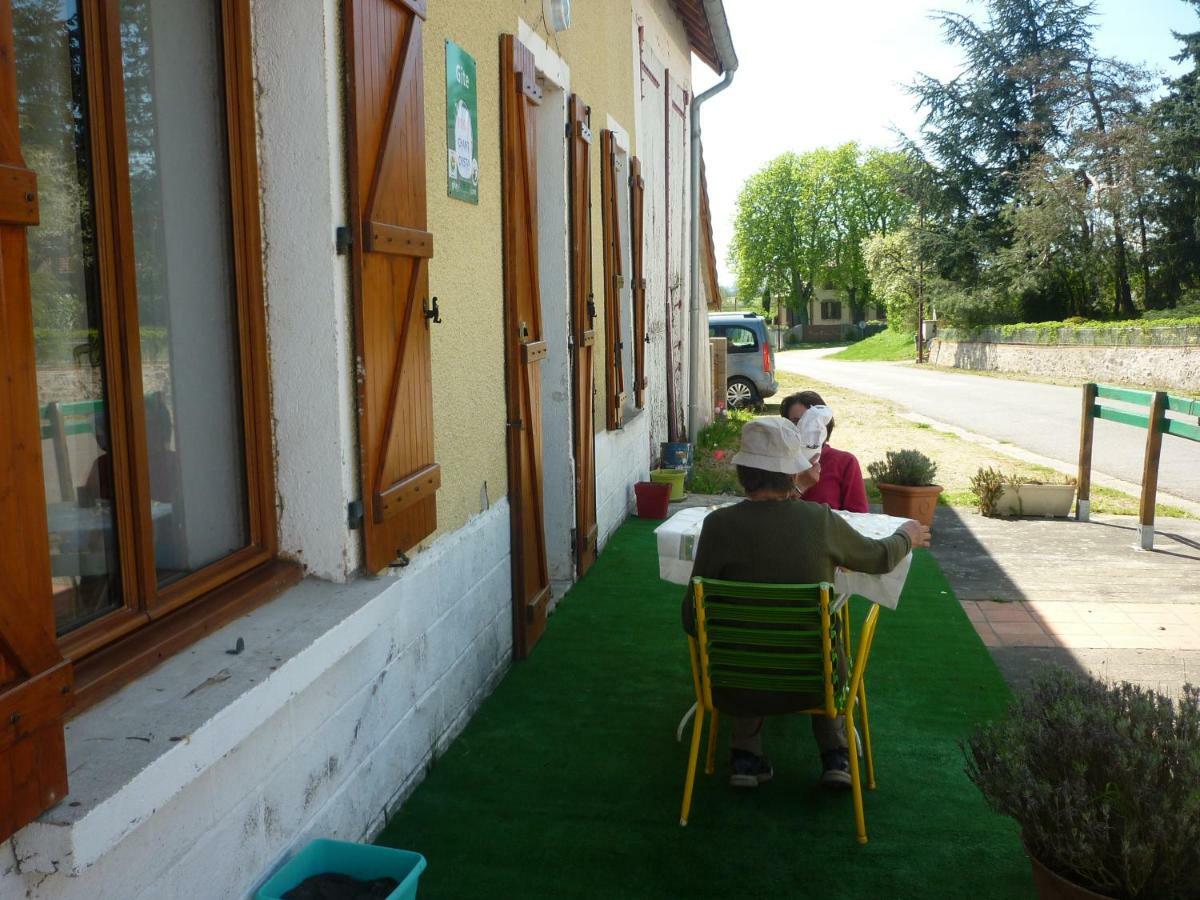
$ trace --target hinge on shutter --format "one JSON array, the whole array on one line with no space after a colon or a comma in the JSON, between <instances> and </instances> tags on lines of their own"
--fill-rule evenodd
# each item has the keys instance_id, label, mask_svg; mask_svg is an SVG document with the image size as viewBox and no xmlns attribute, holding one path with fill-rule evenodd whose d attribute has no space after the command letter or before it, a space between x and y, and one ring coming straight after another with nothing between
<instances>
[{"instance_id":1,"label":"hinge on shutter","mask_svg":"<svg viewBox=\"0 0 1200 900\"><path fill-rule=\"evenodd\" d=\"M348 525L350 530L356 530L362 527L364 516L364 507L361 500L353 500L348 505Z\"/></svg>"},{"instance_id":2,"label":"hinge on shutter","mask_svg":"<svg viewBox=\"0 0 1200 900\"><path fill-rule=\"evenodd\" d=\"M571 528L569 540L570 551L573 555L578 551L577 542L577 532L576 528Z\"/></svg>"},{"instance_id":3,"label":"hinge on shutter","mask_svg":"<svg viewBox=\"0 0 1200 900\"><path fill-rule=\"evenodd\" d=\"M335 232L335 243L337 256L346 255L353 243L353 237L351 229L347 226L338 226Z\"/></svg>"}]
</instances>

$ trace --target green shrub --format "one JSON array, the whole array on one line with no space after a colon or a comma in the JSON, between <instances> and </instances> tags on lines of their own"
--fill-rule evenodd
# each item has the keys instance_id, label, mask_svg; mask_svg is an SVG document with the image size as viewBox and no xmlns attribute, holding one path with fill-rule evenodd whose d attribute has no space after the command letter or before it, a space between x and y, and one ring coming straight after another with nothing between
<instances>
[{"instance_id":1,"label":"green shrub","mask_svg":"<svg viewBox=\"0 0 1200 900\"><path fill-rule=\"evenodd\" d=\"M996 516L996 508L1007 480L1000 471L990 467L984 468L980 467L970 481L971 490L976 499L976 504L982 516L991 517Z\"/></svg>"},{"instance_id":2,"label":"green shrub","mask_svg":"<svg viewBox=\"0 0 1200 900\"><path fill-rule=\"evenodd\" d=\"M979 727L964 747L967 774L993 809L1017 821L1029 851L1044 865L1080 886L1122 900L1178 900L1200 897L1200 689L1187 685L1177 701L1128 683L1113 686L1058 670L1040 676L1010 707L1002 720Z\"/></svg>"},{"instance_id":3,"label":"green shrub","mask_svg":"<svg viewBox=\"0 0 1200 900\"><path fill-rule=\"evenodd\" d=\"M934 484L937 468L935 463L921 451L911 450L887 451L885 460L872 462L868 466L868 472L872 480L877 484L889 484L905 486L928 486Z\"/></svg>"}]
</instances>

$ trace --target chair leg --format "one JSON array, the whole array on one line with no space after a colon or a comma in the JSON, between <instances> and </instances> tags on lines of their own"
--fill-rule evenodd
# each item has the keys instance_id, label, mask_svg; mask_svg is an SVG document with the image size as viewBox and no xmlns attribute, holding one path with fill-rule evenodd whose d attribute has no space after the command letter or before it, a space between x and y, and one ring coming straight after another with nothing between
<instances>
[{"instance_id":1,"label":"chair leg","mask_svg":"<svg viewBox=\"0 0 1200 900\"><path fill-rule=\"evenodd\" d=\"M867 787L872 790L876 789L875 773L873 763L873 757L865 683L865 679L860 682L858 700L863 727L863 740L867 779Z\"/></svg>"},{"instance_id":2,"label":"chair leg","mask_svg":"<svg viewBox=\"0 0 1200 900\"><path fill-rule=\"evenodd\" d=\"M853 724L853 696L845 715L848 721L847 735L849 758L857 841L861 844L867 843L867 837L863 805L861 775L857 751L855 731Z\"/></svg>"},{"instance_id":3,"label":"chair leg","mask_svg":"<svg viewBox=\"0 0 1200 900\"><path fill-rule=\"evenodd\" d=\"M697 706L696 710L692 737L690 747L684 794L680 817L680 826L686 826L691 804L701 736L705 712L702 706Z\"/></svg>"},{"instance_id":4,"label":"chair leg","mask_svg":"<svg viewBox=\"0 0 1200 900\"><path fill-rule=\"evenodd\" d=\"M711 720L709 726L709 732L705 773L711 776L715 770L715 755L718 731L718 711L714 708L711 715Z\"/></svg>"}]
</instances>

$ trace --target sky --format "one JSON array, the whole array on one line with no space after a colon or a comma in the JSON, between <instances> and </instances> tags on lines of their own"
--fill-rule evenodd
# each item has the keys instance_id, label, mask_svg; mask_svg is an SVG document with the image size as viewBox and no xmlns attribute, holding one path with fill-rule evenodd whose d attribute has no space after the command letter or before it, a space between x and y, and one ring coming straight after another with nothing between
<instances>
[{"instance_id":1,"label":"sky","mask_svg":"<svg viewBox=\"0 0 1200 900\"><path fill-rule=\"evenodd\" d=\"M735 283L726 260L737 194L744 181L768 161L787 151L799 152L856 141L865 146L895 146L894 127L915 135L920 121L903 86L921 72L945 79L959 71L960 55L942 43L939 24L930 17L939 8L981 15L983 4L977 0L727 0L725 5L739 66L731 87L702 106L702 135L720 279L725 286ZM1190 32L1200 28L1193 6L1178 0L1096 0L1097 48L1100 54L1140 63L1172 76L1183 70L1169 59L1182 47L1170 31ZM718 80L708 68L694 59L696 90L701 91Z\"/></svg>"}]
</instances>

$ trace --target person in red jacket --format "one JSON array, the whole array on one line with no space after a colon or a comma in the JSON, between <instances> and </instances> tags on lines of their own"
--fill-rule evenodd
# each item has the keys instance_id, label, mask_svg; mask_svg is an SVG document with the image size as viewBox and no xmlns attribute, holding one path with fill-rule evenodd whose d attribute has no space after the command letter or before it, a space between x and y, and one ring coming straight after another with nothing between
<instances>
[{"instance_id":1,"label":"person in red jacket","mask_svg":"<svg viewBox=\"0 0 1200 900\"><path fill-rule=\"evenodd\" d=\"M820 462L821 472L819 481L801 495L803 500L828 505L831 509L865 513L869 510L860 464L852 453L834 448L828 442L828 436L832 435L835 422L831 419L827 426L827 439L821 451ZM788 396L781 403L781 415L797 424L808 407L824 405L824 401L816 391L803 391Z\"/></svg>"}]
</instances>

